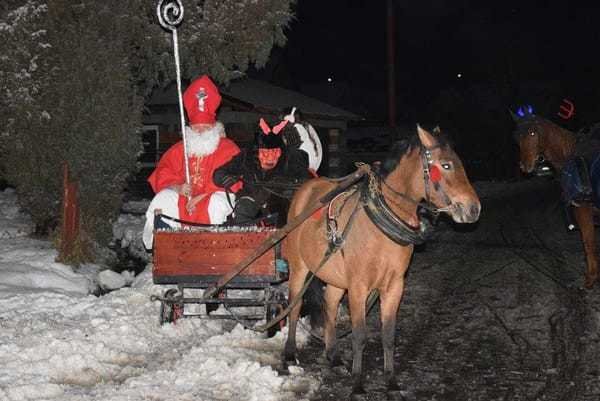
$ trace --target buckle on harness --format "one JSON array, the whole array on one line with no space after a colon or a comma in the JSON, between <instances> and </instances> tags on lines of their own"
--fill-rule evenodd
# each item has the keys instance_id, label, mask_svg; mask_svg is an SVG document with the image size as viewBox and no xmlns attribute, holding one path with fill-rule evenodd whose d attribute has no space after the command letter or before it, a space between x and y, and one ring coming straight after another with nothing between
<instances>
[{"instance_id":1,"label":"buckle on harness","mask_svg":"<svg viewBox=\"0 0 600 401\"><path fill-rule=\"evenodd\" d=\"M336 220L328 216L327 235L327 237L333 247L339 247L343 244L344 240L339 234L339 233Z\"/></svg>"}]
</instances>

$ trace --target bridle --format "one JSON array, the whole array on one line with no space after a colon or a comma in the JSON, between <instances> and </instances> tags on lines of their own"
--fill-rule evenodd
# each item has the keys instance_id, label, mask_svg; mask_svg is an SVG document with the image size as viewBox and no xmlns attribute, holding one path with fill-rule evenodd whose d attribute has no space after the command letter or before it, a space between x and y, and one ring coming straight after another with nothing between
<instances>
[{"instance_id":1,"label":"bridle","mask_svg":"<svg viewBox=\"0 0 600 401\"><path fill-rule=\"evenodd\" d=\"M434 191L441 191L441 187L438 183L439 179L433 181L431 168L433 163L432 151L441 146L426 147L421 145L420 152L425 190L425 204L391 187L382 175L375 172L369 173L367 183L362 190L361 197L366 214L371 220L384 234L397 243L404 246L412 244L416 245L425 242L430 236L433 227L429 220L419 217L419 227L412 226L395 214L387 202L399 203L391 199L386 199L382 191L382 185L386 187L393 195L406 201L431 213L435 222L440 212L450 210L451 202L446 194L442 191L442 195L447 201L447 206L440 208L436 207L431 201L429 186L433 184Z\"/></svg>"},{"instance_id":2,"label":"bridle","mask_svg":"<svg viewBox=\"0 0 600 401\"><path fill-rule=\"evenodd\" d=\"M524 136L528 136L534 133L536 137L535 158L533 172L536 176L542 176L552 174L552 172L548 165L549 163L546 157L542 148L543 131L540 127L537 121L533 120L523 127L526 129L517 132L519 140Z\"/></svg>"},{"instance_id":3,"label":"bridle","mask_svg":"<svg viewBox=\"0 0 600 401\"><path fill-rule=\"evenodd\" d=\"M439 144L429 147L421 145L420 149L425 195L425 201L424 203L396 190L389 185L382 176L378 175L381 182L392 194L426 210L436 217L442 212L446 212L450 210L450 200L439 184L439 179L432 179L431 167L434 162L432 154L432 151L441 147ZM447 200L447 206L440 208L434 205L431 200L430 183L436 192L441 192L445 200Z\"/></svg>"}]
</instances>

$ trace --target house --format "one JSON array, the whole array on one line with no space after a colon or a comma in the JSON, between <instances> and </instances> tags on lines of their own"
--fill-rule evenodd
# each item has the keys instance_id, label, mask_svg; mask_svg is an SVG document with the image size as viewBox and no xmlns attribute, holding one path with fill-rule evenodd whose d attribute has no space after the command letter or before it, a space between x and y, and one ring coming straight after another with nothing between
<instances>
[{"instance_id":1,"label":"house","mask_svg":"<svg viewBox=\"0 0 600 401\"><path fill-rule=\"evenodd\" d=\"M344 133L347 129L349 122L362 120L362 117L293 91L278 87L265 82L247 78L230 82L229 86L221 87L222 103L218 113L218 120L224 123L228 136L241 146L249 145L258 127L258 122L261 117L273 121L281 117L284 112L295 106L306 121L313 125L320 137L324 150L323 161L319 171L320 175L337 176L344 173L341 161L341 155L344 148ZM166 149L180 139L180 118L176 88L173 84L165 90L155 92L150 101L146 104L148 112L144 117L144 152L140 159L143 168L140 176L147 176Z\"/></svg>"}]
</instances>

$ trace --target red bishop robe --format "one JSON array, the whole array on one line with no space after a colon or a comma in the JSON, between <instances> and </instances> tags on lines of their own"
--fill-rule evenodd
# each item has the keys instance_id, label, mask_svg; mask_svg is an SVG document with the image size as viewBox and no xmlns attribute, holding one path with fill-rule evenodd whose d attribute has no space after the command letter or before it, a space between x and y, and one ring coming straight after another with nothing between
<instances>
[{"instance_id":1,"label":"red bishop robe","mask_svg":"<svg viewBox=\"0 0 600 401\"><path fill-rule=\"evenodd\" d=\"M213 181L213 174L216 169L229 161L240 152L239 147L231 140L227 138L220 138L219 143L215 151L209 155L188 157L190 180L192 187L192 196L207 194L196 206L191 215L187 213L186 205L188 200L185 196L179 195L178 207L180 219L201 224L211 224L208 212L208 206L212 193L219 191L225 191L225 189L216 185ZM164 189L173 185L185 183L184 150L183 141L179 141L167 150L148 179L153 191L157 193ZM243 184L239 182L231 187L232 192L237 192Z\"/></svg>"}]
</instances>

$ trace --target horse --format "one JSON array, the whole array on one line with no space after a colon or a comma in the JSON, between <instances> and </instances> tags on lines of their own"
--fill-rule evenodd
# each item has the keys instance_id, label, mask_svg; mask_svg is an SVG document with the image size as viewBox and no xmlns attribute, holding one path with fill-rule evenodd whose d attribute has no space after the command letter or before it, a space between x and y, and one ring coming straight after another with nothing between
<instances>
[{"instance_id":1,"label":"horse","mask_svg":"<svg viewBox=\"0 0 600 401\"><path fill-rule=\"evenodd\" d=\"M341 362L336 350L336 314L343 296L347 292L351 318L353 359L352 365L353 393L364 393L362 374L363 366L363 352L366 341L366 301L370 293L375 290L379 296L384 356L384 371L388 390L397 389L393 363L396 317L403 294L406 273L416 244L424 243L432 227L419 211L423 207L435 213L446 212L457 223L472 223L478 220L481 208L480 200L467 177L461 161L437 127L431 132L418 126L413 138L396 143L378 170L374 169L349 189L336 196L318 213L307 219L284 239L284 254L289 264L289 299L294 301L311 273L326 284L323 297L325 357L333 367ZM310 180L298 189L292 199L288 215L288 221L299 215L306 207L336 188L336 180L322 177ZM288 318L289 329L282 356L284 364L296 362L296 328L302 303L301 299L292 309Z\"/></svg>"},{"instance_id":2,"label":"horse","mask_svg":"<svg viewBox=\"0 0 600 401\"><path fill-rule=\"evenodd\" d=\"M573 161L578 157L581 149L587 147L585 141L578 140L578 136L573 132L561 127L554 123L533 113L532 108L520 109L517 115L511 111L511 115L516 124L515 136L520 150L520 168L522 172L529 174L539 170L541 165L548 163L566 178L565 170L574 165ZM586 263L584 282L584 287L588 289L592 288L598 279L598 261L596 251L595 229L593 220L595 205L590 197L583 199L567 199L579 228L584 248ZM563 192L568 184L562 179ZM596 201L600 198L595 194Z\"/></svg>"}]
</instances>

